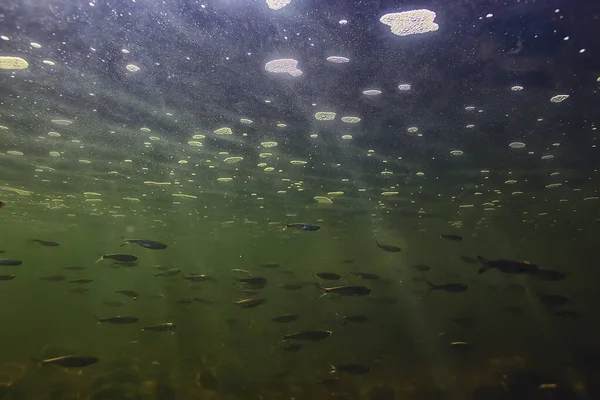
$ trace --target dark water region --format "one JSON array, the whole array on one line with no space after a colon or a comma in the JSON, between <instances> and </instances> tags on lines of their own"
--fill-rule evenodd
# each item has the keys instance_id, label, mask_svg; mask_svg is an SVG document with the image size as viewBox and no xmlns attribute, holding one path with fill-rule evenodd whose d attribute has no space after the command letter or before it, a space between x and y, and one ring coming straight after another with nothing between
<instances>
[{"instance_id":1,"label":"dark water region","mask_svg":"<svg viewBox=\"0 0 600 400\"><path fill-rule=\"evenodd\" d=\"M0 3L0 313L0 399L369 399L600 399L598 227L599 213L597 137L600 70L600 3L556 1L499 3L486 1L360 2L307 1L105 2L52 1Z\"/></svg>"}]
</instances>

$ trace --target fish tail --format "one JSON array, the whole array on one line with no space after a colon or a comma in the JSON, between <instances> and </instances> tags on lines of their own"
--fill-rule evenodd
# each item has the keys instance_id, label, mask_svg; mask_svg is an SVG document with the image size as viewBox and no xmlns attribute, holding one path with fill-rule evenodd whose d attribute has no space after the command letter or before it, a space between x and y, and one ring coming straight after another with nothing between
<instances>
[{"instance_id":1,"label":"fish tail","mask_svg":"<svg viewBox=\"0 0 600 400\"><path fill-rule=\"evenodd\" d=\"M99 259L94 262L97 263L103 260L104 258L104 256L100 256L100 258Z\"/></svg>"},{"instance_id":2,"label":"fish tail","mask_svg":"<svg viewBox=\"0 0 600 400\"><path fill-rule=\"evenodd\" d=\"M332 374L336 373L337 371L336 367L333 365L329 365L330 368L329 373Z\"/></svg>"},{"instance_id":3,"label":"fish tail","mask_svg":"<svg viewBox=\"0 0 600 400\"><path fill-rule=\"evenodd\" d=\"M479 270L479 274L481 274L485 272L491 268L490 265L489 260L481 256L477 255L477 260L482 264Z\"/></svg>"},{"instance_id":4,"label":"fish tail","mask_svg":"<svg viewBox=\"0 0 600 400\"><path fill-rule=\"evenodd\" d=\"M323 287L319 285L319 284L315 282L314 285L321 290L324 291L317 299L320 299L328 294L327 289Z\"/></svg>"},{"instance_id":5,"label":"fish tail","mask_svg":"<svg viewBox=\"0 0 600 400\"><path fill-rule=\"evenodd\" d=\"M433 283L426 279L422 277L420 278L425 282L426 282L429 287L427 294L429 294L436 289L436 287Z\"/></svg>"}]
</instances>

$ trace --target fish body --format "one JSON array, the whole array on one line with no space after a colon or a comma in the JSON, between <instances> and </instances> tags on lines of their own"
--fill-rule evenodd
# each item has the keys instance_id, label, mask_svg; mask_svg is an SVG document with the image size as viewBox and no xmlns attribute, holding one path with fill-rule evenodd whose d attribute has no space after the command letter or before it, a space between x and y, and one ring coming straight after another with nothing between
<instances>
[{"instance_id":1,"label":"fish body","mask_svg":"<svg viewBox=\"0 0 600 400\"><path fill-rule=\"evenodd\" d=\"M181 272L181 269L179 268L172 268L155 274L156 277L169 277L177 275Z\"/></svg>"},{"instance_id":2,"label":"fish body","mask_svg":"<svg viewBox=\"0 0 600 400\"><path fill-rule=\"evenodd\" d=\"M547 269L539 269L531 273L530 272L530 276L536 279L543 281L559 281L564 279L567 275L566 273L559 271Z\"/></svg>"},{"instance_id":3,"label":"fish body","mask_svg":"<svg viewBox=\"0 0 600 400\"><path fill-rule=\"evenodd\" d=\"M442 234L441 233L440 238L452 241L462 241L463 239L463 237L459 235L449 234Z\"/></svg>"},{"instance_id":4,"label":"fish body","mask_svg":"<svg viewBox=\"0 0 600 400\"><path fill-rule=\"evenodd\" d=\"M440 285L435 285L429 281L425 279L423 279L430 287L432 292L433 291L439 290L443 291L450 292L463 292L467 290L468 290L468 286L464 284L460 283L451 283Z\"/></svg>"},{"instance_id":5,"label":"fish body","mask_svg":"<svg viewBox=\"0 0 600 400\"><path fill-rule=\"evenodd\" d=\"M55 242L38 239L32 239L31 242L35 242L40 244L41 245L49 247L54 247L59 246L59 243Z\"/></svg>"},{"instance_id":6,"label":"fish body","mask_svg":"<svg viewBox=\"0 0 600 400\"><path fill-rule=\"evenodd\" d=\"M115 293L121 294L128 297L132 298L136 301L140 294L132 290L115 290Z\"/></svg>"},{"instance_id":7,"label":"fish body","mask_svg":"<svg viewBox=\"0 0 600 400\"><path fill-rule=\"evenodd\" d=\"M352 315L348 316L344 316L342 319L342 324L353 323L360 323L369 321L368 317L367 317L363 315Z\"/></svg>"},{"instance_id":8,"label":"fish body","mask_svg":"<svg viewBox=\"0 0 600 400\"><path fill-rule=\"evenodd\" d=\"M279 268L280 266L280 264L274 263L268 263L264 264L260 264L261 267L272 269Z\"/></svg>"},{"instance_id":9,"label":"fish body","mask_svg":"<svg viewBox=\"0 0 600 400\"><path fill-rule=\"evenodd\" d=\"M98 323L124 324L128 324L135 323L139 321L139 317L129 316L113 316L115 317L98 318Z\"/></svg>"},{"instance_id":10,"label":"fish body","mask_svg":"<svg viewBox=\"0 0 600 400\"><path fill-rule=\"evenodd\" d=\"M298 320L298 315L292 314L287 314L285 315L279 316L271 319L272 321L280 323L288 323L296 320L297 318Z\"/></svg>"},{"instance_id":11,"label":"fish body","mask_svg":"<svg viewBox=\"0 0 600 400\"><path fill-rule=\"evenodd\" d=\"M284 340L312 341L317 341L325 339L330 336L332 332L327 330L305 330L307 331L302 331L290 334L284 336Z\"/></svg>"},{"instance_id":12,"label":"fish body","mask_svg":"<svg viewBox=\"0 0 600 400\"><path fill-rule=\"evenodd\" d=\"M330 293L345 296L363 296L368 295L372 292L370 289L364 286L346 285L341 286L331 287L328 288L326 287L320 287L325 293L319 297L322 297Z\"/></svg>"},{"instance_id":13,"label":"fish body","mask_svg":"<svg viewBox=\"0 0 600 400\"><path fill-rule=\"evenodd\" d=\"M236 305L242 308L253 308L258 306L264 303L265 299L257 297L253 297L255 298L250 298L244 299L234 302Z\"/></svg>"},{"instance_id":14,"label":"fish body","mask_svg":"<svg viewBox=\"0 0 600 400\"><path fill-rule=\"evenodd\" d=\"M342 277L339 274L331 272L319 272L315 274L318 277L325 280L338 280Z\"/></svg>"},{"instance_id":15,"label":"fish body","mask_svg":"<svg viewBox=\"0 0 600 400\"><path fill-rule=\"evenodd\" d=\"M17 277L14 275L0 275L0 281L8 281L13 280Z\"/></svg>"},{"instance_id":16,"label":"fish body","mask_svg":"<svg viewBox=\"0 0 600 400\"><path fill-rule=\"evenodd\" d=\"M138 260L138 257L133 255L126 254L120 253L114 253L116 254L112 254L102 255L96 262L96 263L105 259L110 259L117 262L124 263L134 262Z\"/></svg>"},{"instance_id":17,"label":"fish body","mask_svg":"<svg viewBox=\"0 0 600 400\"><path fill-rule=\"evenodd\" d=\"M336 373L334 372L341 371L347 373L351 375L361 375L369 373L371 371L371 367L358 364L342 364L340 365L331 366L331 373Z\"/></svg>"},{"instance_id":18,"label":"fish body","mask_svg":"<svg viewBox=\"0 0 600 400\"><path fill-rule=\"evenodd\" d=\"M259 289L264 288L267 284L267 280L266 278L258 277L253 277L249 278L243 278L238 280L243 284L241 285L248 287L252 289Z\"/></svg>"},{"instance_id":19,"label":"fish body","mask_svg":"<svg viewBox=\"0 0 600 400\"><path fill-rule=\"evenodd\" d=\"M380 242L376 241L377 246L381 249L387 252L400 252L401 250L402 249L396 246L379 243Z\"/></svg>"},{"instance_id":20,"label":"fish body","mask_svg":"<svg viewBox=\"0 0 600 400\"><path fill-rule=\"evenodd\" d=\"M0 266L17 266L22 264L22 262L21 260L11 259L1 259L0 257Z\"/></svg>"},{"instance_id":21,"label":"fish body","mask_svg":"<svg viewBox=\"0 0 600 400\"><path fill-rule=\"evenodd\" d=\"M193 274L185 277L183 278L185 279L194 282L202 282L212 280L214 279L210 276L205 274Z\"/></svg>"},{"instance_id":22,"label":"fish body","mask_svg":"<svg viewBox=\"0 0 600 400\"><path fill-rule=\"evenodd\" d=\"M174 330L176 328L176 324L172 322L165 322L167 323L163 323L152 325L142 328L142 331L158 332L162 332Z\"/></svg>"},{"instance_id":23,"label":"fish body","mask_svg":"<svg viewBox=\"0 0 600 400\"><path fill-rule=\"evenodd\" d=\"M311 224L303 223L293 223L285 225L288 228L293 228L298 230L307 231L316 231L320 229L320 226Z\"/></svg>"},{"instance_id":24,"label":"fish body","mask_svg":"<svg viewBox=\"0 0 600 400\"><path fill-rule=\"evenodd\" d=\"M99 360L97 357L91 356L71 355L62 356L48 359L46 359L39 362L43 365L57 365L66 368L78 368L87 366L92 365L98 362Z\"/></svg>"},{"instance_id":25,"label":"fish body","mask_svg":"<svg viewBox=\"0 0 600 400\"><path fill-rule=\"evenodd\" d=\"M156 241L144 239L125 239L124 241L125 243L136 244L140 246L148 249L159 250L166 249L168 245Z\"/></svg>"},{"instance_id":26,"label":"fish body","mask_svg":"<svg viewBox=\"0 0 600 400\"><path fill-rule=\"evenodd\" d=\"M60 275L53 275L51 276L46 276L40 277L40 280L51 282L57 282L66 280L66 276Z\"/></svg>"},{"instance_id":27,"label":"fish body","mask_svg":"<svg viewBox=\"0 0 600 400\"><path fill-rule=\"evenodd\" d=\"M93 282L93 279L75 279L77 280L73 280L69 281L72 283L81 284L87 284Z\"/></svg>"},{"instance_id":28,"label":"fish body","mask_svg":"<svg viewBox=\"0 0 600 400\"><path fill-rule=\"evenodd\" d=\"M482 265L479 271L480 274L485 272L490 269L497 269L503 273L512 274L530 274L534 273L538 270L538 266L526 261L522 261L506 259L492 260L488 260L481 256L477 256L477 258Z\"/></svg>"}]
</instances>

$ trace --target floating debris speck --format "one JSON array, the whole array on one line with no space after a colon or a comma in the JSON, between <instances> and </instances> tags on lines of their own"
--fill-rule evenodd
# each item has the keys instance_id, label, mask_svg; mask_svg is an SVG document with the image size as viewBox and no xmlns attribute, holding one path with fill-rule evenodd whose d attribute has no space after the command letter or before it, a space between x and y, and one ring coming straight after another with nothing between
<instances>
[{"instance_id":1,"label":"floating debris speck","mask_svg":"<svg viewBox=\"0 0 600 400\"><path fill-rule=\"evenodd\" d=\"M265 65L265 70L272 73L287 73L293 77L297 77L301 76L303 72L297 68L298 61L294 59L278 59L267 62Z\"/></svg>"},{"instance_id":2,"label":"floating debris speck","mask_svg":"<svg viewBox=\"0 0 600 400\"><path fill-rule=\"evenodd\" d=\"M29 65L27 61L22 58L18 57L6 56L0 56L0 69L9 70L20 70L27 69Z\"/></svg>"},{"instance_id":3,"label":"floating debris speck","mask_svg":"<svg viewBox=\"0 0 600 400\"><path fill-rule=\"evenodd\" d=\"M569 95L566 95L562 94L560 95L556 95L551 98L550 101L554 103L559 103L569 98Z\"/></svg>"},{"instance_id":4,"label":"floating debris speck","mask_svg":"<svg viewBox=\"0 0 600 400\"><path fill-rule=\"evenodd\" d=\"M435 12L425 9L418 9L409 11L396 13L389 13L384 15L380 18L380 22L390 27L393 34L401 36L420 34L439 30L439 25L433 22L436 16Z\"/></svg>"}]
</instances>

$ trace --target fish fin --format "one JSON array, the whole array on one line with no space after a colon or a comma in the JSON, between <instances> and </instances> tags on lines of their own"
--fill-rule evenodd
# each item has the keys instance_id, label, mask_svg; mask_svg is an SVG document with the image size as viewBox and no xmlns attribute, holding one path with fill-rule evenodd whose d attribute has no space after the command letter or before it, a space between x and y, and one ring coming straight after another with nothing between
<instances>
[{"instance_id":1,"label":"fish fin","mask_svg":"<svg viewBox=\"0 0 600 400\"><path fill-rule=\"evenodd\" d=\"M129 243L125 242L123 243L118 247L123 247L127 245Z\"/></svg>"},{"instance_id":2,"label":"fish fin","mask_svg":"<svg viewBox=\"0 0 600 400\"><path fill-rule=\"evenodd\" d=\"M315 282L314 285L320 289L321 290L325 292L321 294L317 299L320 299L328 294L327 290L323 287L319 285L319 284Z\"/></svg>"},{"instance_id":3,"label":"fish fin","mask_svg":"<svg viewBox=\"0 0 600 400\"><path fill-rule=\"evenodd\" d=\"M322 294L316 299L320 299L324 297L329 293L326 292Z\"/></svg>"},{"instance_id":4,"label":"fish fin","mask_svg":"<svg viewBox=\"0 0 600 400\"><path fill-rule=\"evenodd\" d=\"M103 260L104 258L104 256L102 256L97 260L94 262L97 263Z\"/></svg>"},{"instance_id":5,"label":"fish fin","mask_svg":"<svg viewBox=\"0 0 600 400\"><path fill-rule=\"evenodd\" d=\"M482 265L479 270L478 273L481 274L485 272L491 268L489 264L489 260L481 256L477 255L477 259Z\"/></svg>"},{"instance_id":6,"label":"fish fin","mask_svg":"<svg viewBox=\"0 0 600 400\"><path fill-rule=\"evenodd\" d=\"M337 371L336 367L333 365L329 365L330 368L329 373L332 374L336 373Z\"/></svg>"},{"instance_id":7,"label":"fish fin","mask_svg":"<svg viewBox=\"0 0 600 400\"><path fill-rule=\"evenodd\" d=\"M427 295L429 294L436 289L436 286L428 280L422 277L421 278L422 280L428 284L429 288Z\"/></svg>"}]
</instances>

